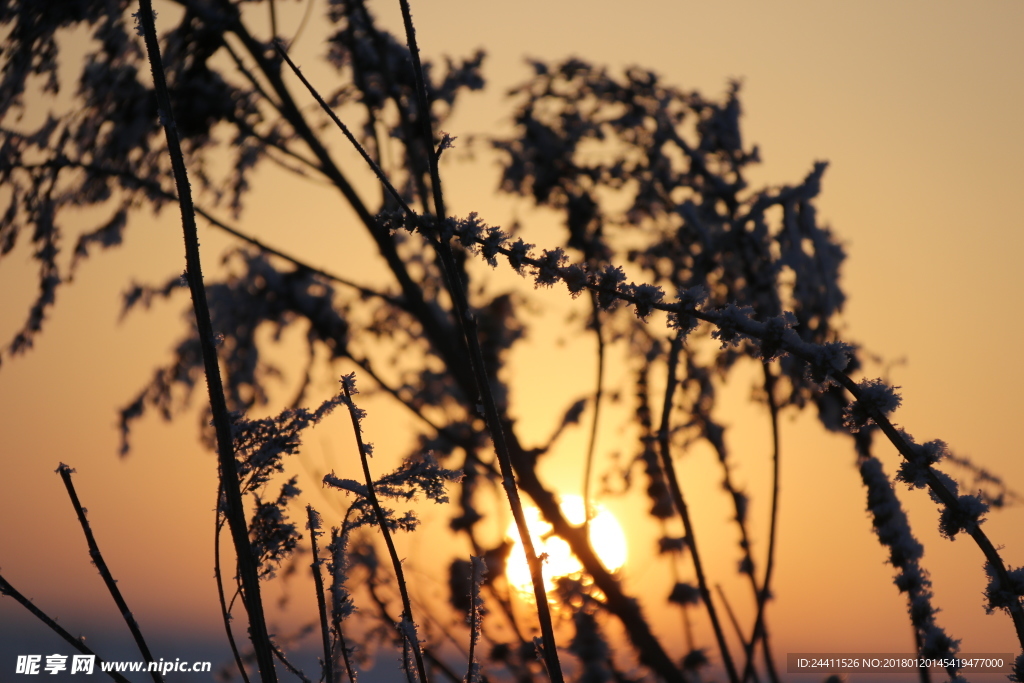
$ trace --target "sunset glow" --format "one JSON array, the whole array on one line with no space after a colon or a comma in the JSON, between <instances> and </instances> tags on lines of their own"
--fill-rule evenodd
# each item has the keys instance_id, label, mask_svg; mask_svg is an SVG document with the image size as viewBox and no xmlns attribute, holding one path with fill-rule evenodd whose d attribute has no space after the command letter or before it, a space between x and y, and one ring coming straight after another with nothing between
<instances>
[{"instance_id":1,"label":"sunset glow","mask_svg":"<svg viewBox=\"0 0 1024 683\"><path fill-rule=\"evenodd\" d=\"M539 510L529 505L525 510L527 521L536 552L548 555L544 567L545 588L549 591L553 589L553 578L581 573L582 566L565 541L552 533L552 526L541 518ZM627 544L621 525L612 513L600 504L593 504L590 525L590 539L595 551L605 568L611 571L617 571L625 564L627 557ZM521 593L532 594L533 590L529 569L521 545L520 537L513 520L505 534L514 544L508 561L506 574L510 584ZM564 496L560 506L570 524L579 525L584 523L584 507L582 498L577 496Z\"/></svg>"}]
</instances>

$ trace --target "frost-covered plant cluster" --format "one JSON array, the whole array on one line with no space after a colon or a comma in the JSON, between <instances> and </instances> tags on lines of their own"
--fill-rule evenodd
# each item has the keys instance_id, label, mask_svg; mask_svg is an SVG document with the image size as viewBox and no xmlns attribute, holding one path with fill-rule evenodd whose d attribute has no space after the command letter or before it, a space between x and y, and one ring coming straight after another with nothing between
<instances>
[{"instance_id":1,"label":"frost-covered plant cluster","mask_svg":"<svg viewBox=\"0 0 1024 683\"><path fill-rule=\"evenodd\" d=\"M319 614L321 681L353 680L375 643L392 643L409 680L700 680L711 663L736 683L762 672L773 682L782 678L770 643L770 602L776 555L780 413L814 409L825 429L851 434L875 532L887 551L922 656L957 653L958 641L940 625L921 551L890 480L872 453L875 436L884 436L904 457L896 482L930 492L944 537L968 534L986 557L986 609L1006 611L1024 649L1023 570L1007 566L983 530L984 514L1014 498L998 478L976 467L969 487L937 468L943 461L964 465L938 440L921 445L889 419L902 400L892 385L863 375L862 350L839 339L837 325L845 299L839 276L845 253L814 207L827 166L817 162L797 184L752 189L745 176L760 152L743 141L739 84L718 100L669 85L640 67L618 73L578 60L530 64L533 75L513 92L514 130L484 141L502 162L501 191L556 213L562 230L533 245L517 230L488 225L479 214L449 215L438 164L456 142L442 129L466 92L484 87L483 55L421 63L408 2L401 0L405 35L384 30L362 0L329 0L324 58L338 72L333 84L311 84L295 69L277 25L277 2L168 0L176 25L162 27L158 61L151 9L121 0L45 3L22 0L0 8L7 39L0 55L0 183L6 208L0 218L0 258L27 239L39 269L37 298L1 358L26 352L77 265L100 248L116 248L139 208L180 203L187 244L196 214L241 241L223 260L225 277L201 281L196 243L185 272L159 285L135 284L125 296L125 311L154 305L186 286L194 297L193 322L164 368L122 408L124 452L132 423L152 410L171 420L205 376L212 401L203 436L220 454L218 525L231 531L239 570L217 568L223 614L240 676L274 682L279 664L305 679L266 630L258 587L309 543ZM630 456L601 471L603 481L644 491L661 561L680 577L668 596L642 599L601 563L583 526L570 523L558 500L570 486L540 478L538 466L572 424L590 429L589 445L579 461L586 509L593 500L599 423L621 396L631 397ZM253 238L222 215L242 220L254 168L270 165L332 186L353 215L345 230L365 229L387 268L373 284L321 269ZM498 289L487 274L504 263L540 288L565 287L587 312L564 323L595 346L594 386L564 410L560 426L547 441L528 443L512 413L516 377L501 370L528 334L532 288ZM722 599L714 596L676 461L702 441L715 451L738 533L737 563L757 615L730 648ZM751 529L748 493L734 481L726 428L716 415L718 389L743 365L758 369L761 401L771 418L773 456L768 529ZM510 544L487 533L481 522L498 499L525 531L521 495L531 502L584 567L545 596L542 559L521 532L534 581L536 619L523 620L504 572ZM472 555L450 557L449 605L414 605L393 534L417 529L416 510L384 507L423 499L450 505L450 532ZM341 405L349 412L361 477L329 476L303 484L288 466L304 431ZM393 472L373 472L373 446L363 440L363 411L355 404L355 374L419 424L414 446ZM287 329L302 329L308 353L294 407L269 418L247 417L269 403L268 380L283 373L267 360L266 330L275 344ZM73 106L32 125L30 94L53 95L61 88L60 51L67 31L89 32L89 50L76 77ZM338 521L306 506L308 540L292 520L310 483L333 489L348 508ZM80 234L67 267L59 260L69 220L80 209L105 210L109 217ZM336 375L344 368L340 393L314 410L302 409L315 378ZM332 120L359 149L368 167L355 170L339 165ZM678 609L686 626L682 635L655 632L649 614ZM459 612L467 628L427 633L424 608L445 625ZM352 177L376 173L381 195L360 194ZM236 641L231 616L247 621L250 644ZM605 378L612 362L627 370L623 387ZM690 622L706 610L713 634L697 633ZM456 655L444 640L464 643L465 653ZM247 650L255 655L257 671L247 671ZM311 107L298 78L323 109ZM21 597L4 579L1 592Z\"/></svg>"}]
</instances>

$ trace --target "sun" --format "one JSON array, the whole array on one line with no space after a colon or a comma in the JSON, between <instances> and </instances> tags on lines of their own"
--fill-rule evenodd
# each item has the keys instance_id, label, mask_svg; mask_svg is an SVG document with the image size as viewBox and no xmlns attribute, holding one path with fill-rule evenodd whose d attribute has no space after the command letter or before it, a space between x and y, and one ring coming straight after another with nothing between
<instances>
[{"instance_id":1,"label":"sun","mask_svg":"<svg viewBox=\"0 0 1024 683\"><path fill-rule=\"evenodd\" d=\"M544 567L545 588L550 593L554 587L554 579L581 573L583 568L564 540L552 534L552 526L541 518L539 510L532 506L525 506L524 510L528 528L537 553L548 555ZM604 567L610 571L616 571L624 565L627 558L627 543L622 527L612 513L600 504L591 504L592 512L589 529L590 542ZM513 544L507 563L506 576L511 586L524 595L532 596L533 588L529 570L521 544L519 534L514 521L509 524L506 536ZM582 525L585 520L583 499L578 496L563 496L559 507L571 525Z\"/></svg>"}]
</instances>

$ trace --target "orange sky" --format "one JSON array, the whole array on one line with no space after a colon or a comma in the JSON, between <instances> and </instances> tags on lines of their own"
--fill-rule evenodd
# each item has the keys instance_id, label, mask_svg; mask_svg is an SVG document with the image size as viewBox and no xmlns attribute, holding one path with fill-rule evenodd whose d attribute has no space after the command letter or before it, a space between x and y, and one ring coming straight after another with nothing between
<instances>
[{"instance_id":1,"label":"orange sky","mask_svg":"<svg viewBox=\"0 0 1024 683\"><path fill-rule=\"evenodd\" d=\"M503 91L527 75L522 56L551 60L573 55L615 67L642 64L681 86L720 95L730 78L742 78L745 141L760 145L763 163L751 176L752 184L798 182L818 158L831 161L817 206L845 244L846 336L898 365L890 370L905 402L894 418L920 441L937 438L1024 490L1024 466L1018 434L1024 362L1014 343L1021 334L1024 183L1024 44L1019 37L1024 8L1019 2L698 3L654 1L619 2L434 0L413 5L420 45L429 57L487 49L488 92L472 97L447 128L454 136L489 133L509 124ZM55 468L63 461L78 469L77 483L102 548L143 629L187 652L196 641L222 638L210 575L215 460L196 445L196 410L167 425L151 417L139 425L131 458L117 458L116 410L135 394L181 333L185 298L117 323L121 293L131 281L160 282L183 269L180 229L170 209L156 219L141 213L130 226L124 247L90 258L64 290L34 350L0 367L0 452L6 469L0 484L0 568L13 584L99 649L125 646L114 608L95 573ZM783 499L775 596L769 615L778 659L790 651L908 652L912 632L870 526L849 440L823 434L808 416L784 421ZM941 625L962 641L963 652L1011 652L1015 642L1009 617L981 609L982 555L967 538L951 543L938 538L935 507L921 492L903 497L933 578ZM336 215L337 201L322 191L262 173L243 227L319 266L372 278ZM568 367L587 349L559 345L553 322L511 369L518 381L515 408L527 434L547 435L557 409L589 390L591 360L575 371ZM749 621L749 602L735 573L735 546L712 460L699 454L683 461L710 567ZM751 382L738 374L722 402L740 478L754 497L752 526L763 540L768 489L767 418L746 404ZM541 241L545 217L495 195L497 172L492 159L445 167L447 199L454 213L480 212L489 223L506 224L517 214ZM34 291L26 241L0 264L0 340L22 323ZM336 417L307 436L303 465L312 502L329 509L312 476L352 450L347 421ZM31 642L39 650L62 647L10 600L0 600L0 668L13 661L9 643ZM1017 507L991 516L985 527L1010 566L1024 565L1024 512ZM403 418L370 412L370 441L399 446ZM663 571L627 564L625 584L637 593L670 585ZM330 77L314 63L320 47L315 21L295 50L308 76ZM201 226L205 270L212 272L229 239ZM537 294L551 321L575 305L557 289ZM299 597L276 623L300 623L311 614ZM397 7L370 4L389 26L397 27ZM428 541L404 539L413 565ZM654 619L670 641L675 617ZM586 436L572 433L562 448L581 448ZM891 474L898 462L893 451L879 452ZM628 500L608 505L628 521ZM630 540L640 546L650 530L638 529ZM544 473L562 476L555 457ZM616 424L602 434L610 451ZM549 381L569 371L573 381Z\"/></svg>"}]
</instances>

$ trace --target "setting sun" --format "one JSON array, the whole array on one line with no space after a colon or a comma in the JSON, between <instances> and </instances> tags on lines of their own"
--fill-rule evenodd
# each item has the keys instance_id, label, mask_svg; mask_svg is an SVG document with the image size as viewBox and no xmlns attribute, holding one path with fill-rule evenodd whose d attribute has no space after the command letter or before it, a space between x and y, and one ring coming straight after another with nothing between
<instances>
[{"instance_id":1,"label":"setting sun","mask_svg":"<svg viewBox=\"0 0 1024 683\"><path fill-rule=\"evenodd\" d=\"M541 519L537 508L529 506L525 508L528 525L537 553L547 555L544 567L545 588L552 591L554 578L576 574L582 571L582 566L563 539L553 535L551 525ZM616 571L624 565L627 557L627 545L623 529L613 514L599 503L592 506L589 534L591 543L602 564L610 571ZM533 590L528 566L523 552L520 547L521 540L513 521L505 534L514 544L507 566L507 578L511 585L522 593L531 595ZM581 525L585 520L583 498L576 496L564 496L560 506L570 524Z\"/></svg>"}]
</instances>

